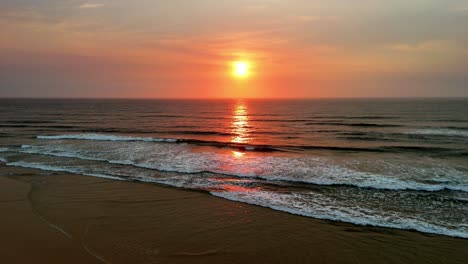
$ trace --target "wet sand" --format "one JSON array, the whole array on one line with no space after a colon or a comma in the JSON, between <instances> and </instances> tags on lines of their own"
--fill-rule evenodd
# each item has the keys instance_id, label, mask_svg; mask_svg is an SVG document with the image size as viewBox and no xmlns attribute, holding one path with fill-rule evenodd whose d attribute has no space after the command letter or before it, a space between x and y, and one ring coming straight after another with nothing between
<instances>
[{"instance_id":1,"label":"wet sand","mask_svg":"<svg viewBox=\"0 0 468 264\"><path fill-rule=\"evenodd\" d=\"M52 228L42 220L40 216L35 213L29 202L28 196L30 189L30 184L7 178L2 175L0 178L0 258L1 263L101 263L81 248L80 241L70 239Z\"/></svg>"},{"instance_id":2,"label":"wet sand","mask_svg":"<svg viewBox=\"0 0 468 264\"><path fill-rule=\"evenodd\" d=\"M205 193L178 189L143 183L117 181L60 173L54 173L0 166L0 255L3 263L227 263L464 263L468 257L468 240L401 230L358 226L350 224L318 220L289 214L260 207L228 201Z\"/></svg>"}]
</instances>

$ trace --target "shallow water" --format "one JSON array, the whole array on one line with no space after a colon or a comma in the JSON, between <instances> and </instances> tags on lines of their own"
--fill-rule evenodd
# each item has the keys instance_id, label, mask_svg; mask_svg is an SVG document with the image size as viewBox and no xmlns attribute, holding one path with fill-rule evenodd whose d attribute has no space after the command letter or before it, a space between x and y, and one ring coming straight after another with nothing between
<instances>
[{"instance_id":1,"label":"shallow water","mask_svg":"<svg viewBox=\"0 0 468 264\"><path fill-rule=\"evenodd\" d=\"M0 100L0 158L10 166L35 168L47 171L62 171L121 180L134 180L207 191L216 196L310 217L367 225L390 227L468 238L468 100L445 99L357 100L75 100Z\"/></svg>"}]
</instances>

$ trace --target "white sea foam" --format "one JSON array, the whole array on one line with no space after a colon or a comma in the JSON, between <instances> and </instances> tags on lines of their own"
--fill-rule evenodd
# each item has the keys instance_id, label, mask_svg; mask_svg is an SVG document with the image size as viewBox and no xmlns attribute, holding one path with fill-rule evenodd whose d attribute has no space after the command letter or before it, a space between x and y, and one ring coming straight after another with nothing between
<instances>
[{"instance_id":1,"label":"white sea foam","mask_svg":"<svg viewBox=\"0 0 468 264\"><path fill-rule=\"evenodd\" d=\"M9 151L9 148L7 148L1 147L0 150L0 152L5 152Z\"/></svg>"},{"instance_id":2,"label":"white sea foam","mask_svg":"<svg viewBox=\"0 0 468 264\"><path fill-rule=\"evenodd\" d=\"M7 160L5 158L1 157L0 158L0 162L5 163L7 163Z\"/></svg>"},{"instance_id":3,"label":"white sea foam","mask_svg":"<svg viewBox=\"0 0 468 264\"><path fill-rule=\"evenodd\" d=\"M142 137L120 136L107 135L99 134L67 134L65 135L43 136L37 136L38 139L59 140L75 139L76 140L85 140L108 141L133 141L154 142L177 142L177 139L169 138L160 138Z\"/></svg>"},{"instance_id":4,"label":"white sea foam","mask_svg":"<svg viewBox=\"0 0 468 264\"><path fill-rule=\"evenodd\" d=\"M66 172L74 174L78 174L88 176L103 178L117 180L125 180L125 179L118 177L112 176L96 173L88 173L76 167L65 167L48 165L39 163L35 163L25 162L20 161L18 162L12 162L5 164L8 166L21 167L25 168L29 168L47 171L62 172Z\"/></svg>"},{"instance_id":5,"label":"white sea foam","mask_svg":"<svg viewBox=\"0 0 468 264\"><path fill-rule=\"evenodd\" d=\"M468 229L456 226L448 227L431 223L397 214L382 214L382 212L372 210L367 208L357 207L337 206L331 198L315 193L309 198L313 203L307 202L302 199L300 194L291 194L277 193L265 191L238 192L234 191L223 191L219 192L211 192L213 195L227 199L266 207L276 210L314 218L351 223L361 225L366 225L420 231L421 232L445 235L455 237L468 238Z\"/></svg>"},{"instance_id":6,"label":"white sea foam","mask_svg":"<svg viewBox=\"0 0 468 264\"><path fill-rule=\"evenodd\" d=\"M272 181L281 181L300 182L319 185L348 185L366 188L401 190L439 191L445 189L468 192L468 175L454 168L434 167L407 166L387 164L384 168L389 168L387 173L372 173L358 170L334 163L330 159L315 157L294 157L260 156L247 157L241 161L231 155L209 152L192 152L183 146L166 145L162 144L157 146L134 145L130 148L125 145L114 148L110 147L104 152L87 150L88 146L36 146L20 151L24 153L37 154L105 162L113 164L128 165L143 168L169 172L190 173L210 172L239 177L247 177L260 178Z\"/></svg>"},{"instance_id":7,"label":"white sea foam","mask_svg":"<svg viewBox=\"0 0 468 264\"><path fill-rule=\"evenodd\" d=\"M468 137L468 131L457 130L453 129L434 128L432 129L421 129L413 131L407 132L407 134L426 135L434 135L447 136L451 136Z\"/></svg>"}]
</instances>

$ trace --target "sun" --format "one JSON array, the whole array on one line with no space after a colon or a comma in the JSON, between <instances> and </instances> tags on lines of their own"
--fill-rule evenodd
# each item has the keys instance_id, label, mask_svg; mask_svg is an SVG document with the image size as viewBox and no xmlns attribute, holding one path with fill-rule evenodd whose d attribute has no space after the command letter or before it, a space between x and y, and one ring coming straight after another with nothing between
<instances>
[{"instance_id":1,"label":"sun","mask_svg":"<svg viewBox=\"0 0 468 264\"><path fill-rule=\"evenodd\" d=\"M242 78L246 77L249 73L249 70L250 66L248 62L244 61L236 61L232 63L233 68L233 72L234 76L241 78Z\"/></svg>"}]
</instances>

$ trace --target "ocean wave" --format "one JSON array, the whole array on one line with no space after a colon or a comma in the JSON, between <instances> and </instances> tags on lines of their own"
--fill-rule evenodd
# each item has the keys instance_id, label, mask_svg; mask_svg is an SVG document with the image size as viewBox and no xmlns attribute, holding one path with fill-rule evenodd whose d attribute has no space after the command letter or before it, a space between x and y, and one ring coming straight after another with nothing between
<instances>
[{"instance_id":1,"label":"ocean wave","mask_svg":"<svg viewBox=\"0 0 468 264\"><path fill-rule=\"evenodd\" d=\"M339 126L359 127L383 127L381 128L390 127L400 127L404 125L389 124L385 124L367 123L353 123L333 122L309 122L305 124L308 125L320 125Z\"/></svg>"},{"instance_id":2,"label":"ocean wave","mask_svg":"<svg viewBox=\"0 0 468 264\"><path fill-rule=\"evenodd\" d=\"M326 119L335 120L360 119L374 120L375 119L396 119L400 117L396 116L369 116L365 115L359 116L337 116L333 115L335 116L316 116L312 118L315 119Z\"/></svg>"},{"instance_id":3,"label":"ocean wave","mask_svg":"<svg viewBox=\"0 0 468 264\"><path fill-rule=\"evenodd\" d=\"M440 126L435 129L441 129L458 130L467 131L468 129L468 127L464 126ZM424 127L427 129L432 129L435 127L431 126L429 127Z\"/></svg>"},{"instance_id":4,"label":"ocean wave","mask_svg":"<svg viewBox=\"0 0 468 264\"><path fill-rule=\"evenodd\" d=\"M433 119L429 121L441 122L445 122L460 123L468 123L468 119L464 119L460 118L461 119Z\"/></svg>"},{"instance_id":5,"label":"ocean wave","mask_svg":"<svg viewBox=\"0 0 468 264\"><path fill-rule=\"evenodd\" d=\"M435 133L431 133L431 131L424 131L420 133L422 131L414 130L416 131L398 132L388 132L366 131L337 131L336 134L337 138L353 141L382 142L393 142L403 144L406 142L411 145L417 142L418 143L427 145L428 143L433 145L445 143L448 144L452 144L454 139L453 137L442 134L446 131L439 131ZM419 150L426 152L427 151L434 153L441 152L441 154L451 154L456 155L461 149L453 149L437 147L423 147ZM466 133L468 133L468 131L458 131L452 134L460 136L459 132ZM383 146L383 148L388 150L388 147Z\"/></svg>"},{"instance_id":6,"label":"ocean wave","mask_svg":"<svg viewBox=\"0 0 468 264\"><path fill-rule=\"evenodd\" d=\"M265 191L256 191L252 192L244 191L222 191L220 192L211 192L213 195L230 200L247 203L293 214L320 219L351 223L359 225L384 227L411 230L427 233L437 234L455 237L468 238L468 230L459 228L458 230L453 226L449 228L442 225L437 225L421 220L408 217L394 215L383 215L379 212L365 208L335 206L332 200L319 194L314 194L312 199L315 203L308 203L301 199L300 193L295 195L276 193Z\"/></svg>"},{"instance_id":7,"label":"ocean wave","mask_svg":"<svg viewBox=\"0 0 468 264\"><path fill-rule=\"evenodd\" d=\"M0 152L5 152L9 151L9 148L1 147L0 148Z\"/></svg>"},{"instance_id":8,"label":"ocean wave","mask_svg":"<svg viewBox=\"0 0 468 264\"><path fill-rule=\"evenodd\" d=\"M270 146L266 145L253 145L247 144L233 143L214 141L209 141L193 139L160 138L150 137L144 137L122 136L115 135L93 134L67 134L65 135L41 136L37 136L38 139L53 140L84 140L107 141L114 141L131 142L135 141L150 142L180 143L184 143L200 145L207 145L215 147L221 147L232 148L241 150L262 151L281 151L280 149L276 149Z\"/></svg>"},{"instance_id":9,"label":"ocean wave","mask_svg":"<svg viewBox=\"0 0 468 264\"><path fill-rule=\"evenodd\" d=\"M290 123L305 122L312 121L309 119L250 119L250 121L255 122L271 122L286 123Z\"/></svg>"},{"instance_id":10,"label":"ocean wave","mask_svg":"<svg viewBox=\"0 0 468 264\"><path fill-rule=\"evenodd\" d=\"M279 152L290 151L295 152L299 151L314 150L352 152L375 152L388 153L415 152L446 155L458 155L461 153L466 153L463 150L438 147L410 146L389 146L367 147L343 147L331 146L309 145L269 145L249 144L215 141L194 139L178 138L137 137L133 136L112 135L100 134L67 134L63 135L36 136L38 139L49 140L81 140L110 141L133 142L137 141L146 142L179 143L183 143L201 146L208 146L220 148L227 148L246 151L271 152ZM215 134L219 132L202 132L207 133Z\"/></svg>"},{"instance_id":11,"label":"ocean wave","mask_svg":"<svg viewBox=\"0 0 468 264\"><path fill-rule=\"evenodd\" d=\"M164 133L173 134L192 135L211 135L228 136L234 136L237 134L227 132L209 131L205 131L189 130L191 131L185 130L187 131L168 131Z\"/></svg>"},{"instance_id":12,"label":"ocean wave","mask_svg":"<svg viewBox=\"0 0 468 264\"><path fill-rule=\"evenodd\" d=\"M0 127L7 128L38 128L57 129L73 129L77 128L76 126L66 125L51 125L43 124L45 125L31 124L25 124L17 123L19 124L14 123L12 124L0 124Z\"/></svg>"},{"instance_id":13,"label":"ocean wave","mask_svg":"<svg viewBox=\"0 0 468 264\"><path fill-rule=\"evenodd\" d=\"M150 114L148 115L142 115L139 117L148 118L182 118L185 116L179 115L174 115L158 114Z\"/></svg>"},{"instance_id":14,"label":"ocean wave","mask_svg":"<svg viewBox=\"0 0 468 264\"><path fill-rule=\"evenodd\" d=\"M237 134L226 132L215 131L205 130L162 130L164 131L158 130L140 129L118 128L82 128L78 127L72 130L73 132L78 133L116 133L139 134L160 134L183 135L207 135L230 136L234 136ZM188 126L184 127L180 126L177 128L196 128L196 126Z\"/></svg>"},{"instance_id":15,"label":"ocean wave","mask_svg":"<svg viewBox=\"0 0 468 264\"><path fill-rule=\"evenodd\" d=\"M68 134L66 135L44 136L37 136L38 139L59 140L75 139L76 140L85 140L108 141L134 141L155 142L177 142L177 139L167 138L160 138L142 137L120 136L113 135L91 134Z\"/></svg>"},{"instance_id":16,"label":"ocean wave","mask_svg":"<svg viewBox=\"0 0 468 264\"><path fill-rule=\"evenodd\" d=\"M468 131L452 129L439 128L441 129L433 128L435 129L421 129L413 131L406 132L406 134L425 135L448 136L467 137L468 137Z\"/></svg>"},{"instance_id":17,"label":"ocean wave","mask_svg":"<svg viewBox=\"0 0 468 264\"><path fill-rule=\"evenodd\" d=\"M430 168L387 164L383 166L393 170L386 173L374 173L358 170L334 163L330 160L320 157L292 157L258 156L243 160L239 160L228 154L209 152L191 152L182 147L174 148L167 146L159 146L145 149L145 146L135 146L134 150L125 146L121 146L116 149L109 148L105 153L50 146L40 147L29 146L19 152L26 153L104 162L112 164L127 165L142 168L168 172L191 173L201 173L206 172L239 177L259 178L270 181L294 182L317 185L344 185L365 188L397 190L439 191L446 189L457 191L468 192L468 175L458 170L452 168L438 167ZM431 178L438 179L430 183Z\"/></svg>"},{"instance_id":18,"label":"ocean wave","mask_svg":"<svg viewBox=\"0 0 468 264\"><path fill-rule=\"evenodd\" d=\"M65 172L69 173L82 175L102 178L116 180L124 180L126 181L127 179L120 177L96 173L88 173L76 167L64 167L48 165L43 164L39 163L34 163L18 161L19 162L11 162L6 164L6 166L20 167L25 168L37 169L40 170L58 172Z\"/></svg>"},{"instance_id":19,"label":"ocean wave","mask_svg":"<svg viewBox=\"0 0 468 264\"><path fill-rule=\"evenodd\" d=\"M44 120L7 120L3 121L0 121L0 123L18 124L46 124L55 123L58 121Z\"/></svg>"}]
</instances>

